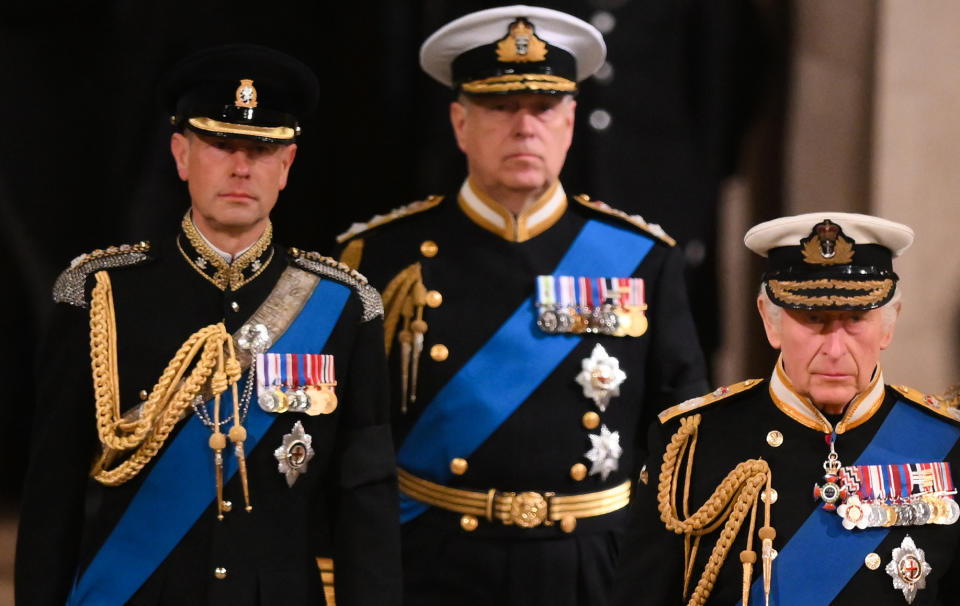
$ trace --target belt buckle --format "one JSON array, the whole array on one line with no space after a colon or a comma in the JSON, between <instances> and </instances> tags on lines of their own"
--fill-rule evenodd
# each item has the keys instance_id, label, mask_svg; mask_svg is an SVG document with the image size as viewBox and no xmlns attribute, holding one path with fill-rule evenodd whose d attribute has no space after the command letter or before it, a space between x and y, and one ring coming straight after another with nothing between
<instances>
[{"instance_id":1,"label":"belt buckle","mask_svg":"<svg viewBox=\"0 0 960 606\"><path fill-rule=\"evenodd\" d=\"M518 493L505 493L504 496L508 497L510 504L509 518L505 520L505 524L514 524L523 528L533 528L543 524L551 526L552 522L547 520L548 510L548 500L555 493L541 493L530 491Z\"/></svg>"}]
</instances>

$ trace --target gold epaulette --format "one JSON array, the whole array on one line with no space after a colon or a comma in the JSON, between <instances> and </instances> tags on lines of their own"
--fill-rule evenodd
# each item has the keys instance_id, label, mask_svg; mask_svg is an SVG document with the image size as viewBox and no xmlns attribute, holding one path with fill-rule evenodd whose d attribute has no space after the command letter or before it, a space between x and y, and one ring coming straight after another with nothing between
<instances>
[{"instance_id":1,"label":"gold epaulette","mask_svg":"<svg viewBox=\"0 0 960 606\"><path fill-rule=\"evenodd\" d=\"M444 196L432 195L423 200L416 201L401 207L394 209L383 215L378 214L373 216L366 223L354 223L344 232L337 236L336 240L338 244L342 243L357 235L379 226L410 215L425 211L438 205L444 198Z\"/></svg>"},{"instance_id":2,"label":"gold epaulette","mask_svg":"<svg viewBox=\"0 0 960 606\"><path fill-rule=\"evenodd\" d=\"M88 307L85 297L85 285L88 276L100 270L133 265L147 260L150 244L144 240L136 244L127 244L99 249L80 255L72 260L69 267L59 275L53 286L52 295L55 302L63 302L79 307Z\"/></svg>"},{"instance_id":3,"label":"gold epaulette","mask_svg":"<svg viewBox=\"0 0 960 606\"><path fill-rule=\"evenodd\" d=\"M955 422L960 422L960 409L949 405L936 395L930 394L925 394L914 388L903 385L889 385L909 401L919 405L930 411L947 418Z\"/></svg>"},{"instance_id":4,"label":"gold epaulette","mask_svg":"<svg viewBox=\"0 0 960 606\"><path fill-rule=\"evenodd\" d=\"M745 391L761 383L763 379L749 379L729 386L720 387L705 395L693 398L668 408L659 413L658 417L661 424L664 424L671 419L679 415L687 413L731 396Z\"/></svg>"},{"instance_id":5,"label":"gold epaulette","mask_svg":"<svg viewBox=\"0 0 960 606\"><path fill-rule=\"evenodd\" d=\"M361 319L365 322L374 318L383 316L383 304L379 293L368 281L366 277L346 264L335 259L316 252L304 251L297 248L290 248L288 252L294 265L317 275L343 283L356 291L363 305L363 315Z\"/></svg>"},{"instance_id":6,"label":"gold epaulette","mask_svg":"<svg viewBox=\"0 0 960 606\"><path fill-rule=\"evenodd\" d=\"M601 201L591 200L590 197L584 194L574 196L574 200L586 207L611 216L616 217L629 223L637 227L655 237L670 246L676 246L676 241L665 232L658 224L648 223L639 215L630 215L623 211L612 207Z\"/></svg>"}]
</instances>

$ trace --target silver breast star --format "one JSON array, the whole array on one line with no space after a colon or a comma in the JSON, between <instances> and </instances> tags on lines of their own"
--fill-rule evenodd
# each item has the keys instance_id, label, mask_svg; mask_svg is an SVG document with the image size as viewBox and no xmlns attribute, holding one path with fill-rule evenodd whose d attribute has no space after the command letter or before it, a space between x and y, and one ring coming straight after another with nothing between
<instances>
[{"instance_id":1,"label":"silver breast star","mask_svg":"<svg viewBox=\"0 0 960 606\"><path fill-rule=\"evenodd\" d=\"M619 395L619 388L627 376L624 371L620 369L617 358L610 356L601 344L596 344L589 358L583 359L581 363L582 370L576 377L576 382L582 386L584 395L594 401L601 412L605 410L611 398Z\"/></svg>"},{"instance_id":2,"label":"silver breast star","mask_svg":"<svg viewBox=\"0 0 960 606\"><path fill-rule=\"evenodd\" d=\"M588 474L601 476L602 480L606 480L610 473L618 469L618 464L622 451L620 444L618 431L610 432L606 426L602 424L600 434L588 434L592 447L584 456L593 463Z\"/></svg>"},{"instance_id":3,"label":"silver breast star","mask_svg":"<svg viewBox=\"0 0 960 606\"><path fill-rule=\"evenodd\" d=\"M300 475L306 473L308 462L315 456L312 447L312 436L306 434L300 421L296 421L290 433L283 436L282 445L274 450L274 455L278 462L278 471L285 476L288 486L292 487Z\"/></svg>"},{"instance_id":4,"label":"silver breast star","mask_svg":"<svg viewBox=\"0 0 960 606\"><path fill-rule=\"evenodd\" d=\"M925 555L922 549L917 548L912 538L907 534L899 546L892 550L892 561L887 564L885 571L892 577L894 589L902 590L905 599L908 604L912 604L918 590L925 588L925 578L931 572L932 568L925 560Z\"/></svg>"}]
</instances>

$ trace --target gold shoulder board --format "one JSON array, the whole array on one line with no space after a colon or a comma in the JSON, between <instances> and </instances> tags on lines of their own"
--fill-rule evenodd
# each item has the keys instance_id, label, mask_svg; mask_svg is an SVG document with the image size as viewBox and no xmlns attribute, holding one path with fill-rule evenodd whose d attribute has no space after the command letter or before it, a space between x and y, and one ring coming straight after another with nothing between
<instances>
[{"instance_id":1,"label":"gold shoulder board","mask_svg":"<svg viewBox=\"0 0 960 606\"><path fill-rule=\"evenodd\" d=\"M433 195L423 200L416 201L401 207L392 210L384 215L377 214L372 217L365 223L354 223L344 232L337 236L336 240L339 245L357 235L379 226L410 215L425 211L438 205L444 198L444 196Z\"/></svg>"},{"instance_id":2,"label":"gold shoulder board","mask_svg":"<svg viewBox=\"0 0 960 606\"><path fill-rule=\"evenodd\" d=\"M676 241L665 232L658 224L648 223L639 215L630 215L623 211L612 207L603 202L589 199L591 198L585 194L581 194L573 197L577 202L586 207L605 214L616 217L629 223L637 227L655 237L670 246L675 246Z\"/></svg>"},{"instance_id":3,"label":"gold shoulder board","mask_svg":"<svg viewBox=\"0 0 960 606\"><path fill-rule=\"evenodd\" d=\"M889 385L896 391L909 401L919 405L941 416L948 418L955 422L960 422L960 409L949 405L936 395L926 394L914 388L903 385Z\"/></svg>"},{"instance_id":4,"label":"gold shoulder board","mask_svg":"<svg viewBox=\"0 0 960 606\"><path fill-rule=\"evenodd\" d=\"M63 302L79 307L88 307L85 297L85 284L88 276L101 270L134 265L148 259L150 244L144 241L134 244L127 244L99 249L80 255L72 260L69 267L62 272L55 281L52 292L53 300L59 303Z\"/></svg>"},{"instance_id":5,"label":"gold shoulder board","mask_svg":"<svg viewBox=\"0 0 960 606\"><path fill-rule=\"evenodd\" d=\"M658 416L660 423L664 424L675 417L703 407L749 389L761 383L763 379L750 379L728 386L720 387L709 393L702 396L693 398L664 410Z\"/></svg>"}]
</instances>

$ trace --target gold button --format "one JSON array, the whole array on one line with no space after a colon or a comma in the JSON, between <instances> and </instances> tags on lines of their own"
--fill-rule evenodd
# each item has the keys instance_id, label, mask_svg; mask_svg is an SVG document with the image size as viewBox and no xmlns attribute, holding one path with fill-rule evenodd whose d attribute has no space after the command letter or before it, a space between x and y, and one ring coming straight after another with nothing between
<instances>
[{"instance_id":1,"label":"gold button","mask_svg":"<svg viewBox=\"0 0 960 606\"><path fill-rule=\"evenodd\" d=\"M587 469L585 465L581 463L576 463L571 467L570 471L570 475L573 480L577 481L581 481L586 478L587 473Z\"/></svg>"},{"instance_id":2,"label":"gold button","mask_svg":"<svg viewBox=\"0 0 960 606\"><path fill-rule=\"evenodd\" d=\"M767 435L766 440L769 445L776 448L780 446L783 442L783 436L781 432L776 430L771 430Z\"/></svg>"},{"instance_id":3,"label":"gold button","mask_svg":"<svg viewBox=\"0 0 960 606\"><path fill-rule=\"evenodd\" d=\"M224 500L222 506L223 504L223 511L226 512L230 512L232 509L232 502L228 500Z\"/></svg>"},{"instance_id":4,"label":"gold button","mask_svg":"<svg viewBox=\"0 0 960 606\"><path fill-rule=\"evenodd\" d=\"M577 523L576 518L572 515L566 515L561 520L561 528L565 533L569 533L573 532L576 527Z\"/></svg>"},{"instance_id":5,"label":"gold button","mask_svg":"<svg viewBox=\"0 0 960 606\"><path fill-rule=\"evenodd\" d=\"M230 305L231 309L235 312L238 312L240 308L239 305L236 301L232 301Z\"/></svg>"},{"instance_id":6,"label":"gold button","mask_svg":"<svg viewBox=\"0 0 960 606\"><path fill-rule=\"evenodd\" d=\"M450 465L450 469L453 474L458 475L463 475L467 471L468 467L468 462L463 458L458 457L451 460Z\"/></svg>"},{"instance_id":7,"label":"gold button","mask_svg":"<svg viewBox=\"0 0 960 606\"><path fill-rule=\"evenodd\" d=\"M221 580L226 578L227 572L226 568L222 567L217 567L214 571L214 577Z\"/></svg>"},{"instance_id":8,"label":"gold button","mask_svg":"<svg viewBox=\"0 0 960 606\"><path fill-rule=\"evenodd\" d=\"M431 290L426 293L425 300L426 305L433 308L439 307L443 302L443 298L440 292L436 290Z\"/></svg>"},{"instance_id":9,"label":"gold button","mask_svg":"<svg viewBox=\"0 0 960 606\"><path fill-rule=\"evenodd\" d=\"M639 480L646 486L649 482L649 473L646 464L644 464L641 469L639 476Z\"/></svg>"},{"instance_id":10,"label":"gold button","mask_svg":"<svg viewBox=\"0 0 960 606\"><path fill-rule=\"evenodd\" d=\"M435 242L430 240L426 240L421 244L420 249L421 253L426 257L431 258L435 256L438 252L438 247Z\"/></svg>"},{"instance_id":11,"label":"gold button","mask_svg":"<svg viewBox=\"0 0 960 606\"><path fill-rule=\"evenodd\" d=\"M871 552L866 556L864 561L867 568L871 570L875 570L879 568L881 564L881 557L877 553Z\"/></svg>"},{"instance_id":12,"label":"gold button","mask_svg":"<svg viewBox=\"0 0 960 606\"><path fill-rule=\"evenodd\" d=\"M140 400L143 401L147 400L147 399L149 395L147 391L142 389L139 393Z\"/></svg>"},{"instance_id":13,"label":"gold button","mask_svg":"<svg viewBox=\"0 0 960 606\"><path fill-rule=\"evenodd\" d=\"M776 503L778 499L778 494L775 489L771 488L770 491L771 501L770 499L770 504ZM765 504L767 501L767 491L764 489L761 493L761 499Z\"/></svg>"},{"instance_id":14,"label":"gold button","mask_svg":"<svg viewBox=\"0 0 960 606\"><path fill-rule=\"evenodd\" d=\"M462 529L468 532L470 532L476 529L478 525L478 520L475 516L467 514L462 516L460 522Z\"/></svg>"},{"instance_id":15,"label":"gold button","mask_svg":"<svg viewBox=\"0 0 960 606\"><path fill-rule=\"evenodd\" d=\"M598 413L590 411L583 415L582 419L582 423L585 428L590 430L594 429L598 427L600 423L600 417Z\"/></svg>"},{"instance_id":16,"label":"gold button","mask_svg":"<svg viewBox=\"0 0 960 606\"><path fill-rule=\"evenodd\" d=\"M441 344L436 344L431 347L430 351L430 355L433 360L440 362L444 361L448 358L449 354L449 350L445 345Z\"/></svg>"}]
</instances>

